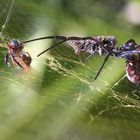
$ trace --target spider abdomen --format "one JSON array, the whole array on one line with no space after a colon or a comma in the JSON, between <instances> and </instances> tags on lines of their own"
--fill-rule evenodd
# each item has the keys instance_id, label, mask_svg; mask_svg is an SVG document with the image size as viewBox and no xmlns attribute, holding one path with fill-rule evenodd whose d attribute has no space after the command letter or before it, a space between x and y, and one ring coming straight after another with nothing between
<instances>
[{"instance_id":1,"label":"spider abdomen","mask_svg":"<svg viewBox=\"0 0 140 140\"><path fill-rule=\"evenodd\" d=\"M140 84L140 56L138 55L133 55L135 56L131 56L133 57L131 62L130 60L126 61L126 73L127 77L131 82L136 84Z\"/></svg>"}]
</instances>

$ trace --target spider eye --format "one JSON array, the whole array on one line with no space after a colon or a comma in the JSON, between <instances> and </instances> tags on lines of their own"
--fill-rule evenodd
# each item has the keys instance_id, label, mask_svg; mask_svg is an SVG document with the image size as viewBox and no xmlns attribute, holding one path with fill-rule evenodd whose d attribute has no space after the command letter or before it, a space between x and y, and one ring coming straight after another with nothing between
<instances>
[{"instance_id":1,"label":"spider eye","mask_svg":"<svg viewBox=\"0 0 140 140\"><path fill-rule=\"evenodd\" d=\"M12 40L10 44L12 46L15 48L17 48L21 47L21 46L20 42L16 40Z\"/></svg>"}]
</instances>

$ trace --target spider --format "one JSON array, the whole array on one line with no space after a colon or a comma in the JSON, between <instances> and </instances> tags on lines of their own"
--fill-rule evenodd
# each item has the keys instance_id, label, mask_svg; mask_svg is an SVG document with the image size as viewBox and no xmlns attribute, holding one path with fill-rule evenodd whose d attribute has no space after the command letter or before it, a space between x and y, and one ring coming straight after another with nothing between
<instances>
[{"instance_id":1,"label":"spider","mask_svg":"<svg viewBox=\"0 0 140 140\"><path fill-rule=\"evenodd\" d=\"M55 39L59 41L59 42L45 50L39 54L38 53L38 57L49 50L54 48L66 42L67 43L75 50L75 54L79 55L82 51L83 52L90 54L90 56L95 55L101 55L105 56L105 58L96 76L95 77L96 80L105 64L110 56L117 58L122 58L126 59L126 75L129 81L133 82L131 83L139 84L140 82L140 45L139 45L132 39L130 39L120 47L116 47L116 38L113 36L106 36L88 37L79 37L73 36L69 37L61 36L47 36L45 37L37 38L30 40L22 42L24 43L22 44L27 43L34 41L46 39Z\"/></svg>"}]
</instances>

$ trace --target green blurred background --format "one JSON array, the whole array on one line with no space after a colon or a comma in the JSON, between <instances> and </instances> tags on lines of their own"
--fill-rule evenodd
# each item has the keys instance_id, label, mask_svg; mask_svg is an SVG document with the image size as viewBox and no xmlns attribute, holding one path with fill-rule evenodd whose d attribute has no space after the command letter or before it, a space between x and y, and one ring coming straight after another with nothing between
<instances>
[{"instance_id":1,"label":"green blurred background","mask_svg":"<svg viewBox=\"0 0 140 140\"><path fill-rule=\"evenodd\" d=\"M125 140L140 139L140 87L129 82L125 76L125 60L122 59L110 58L96 82L94 78L104 58L100 56L93 56L86 60L88 55L76 56L71 48L66 43L50 51L37 58L38 53L55 43L55 40L44 40L30 43L25 45L25 50L31 54L33 60L31 65L32 69L29 73L22 72L22 70L14 67L5 67L3 60L3 54L7 50L1 47L0 62L0 140L86 140ZM11 37L23 41L38 37L53 35L79 36L115 35L118 41L117 47L133 37L139 44L140 32L140 0L131 1L125 0L76 0L72 1L68 0L15 0L13 9L10 13L10 19L4 31ZM0 28L4 24L10 5L10 0L0 0ZM85 64L81 62L85 60Z\"/></svg>"}]
</instances>

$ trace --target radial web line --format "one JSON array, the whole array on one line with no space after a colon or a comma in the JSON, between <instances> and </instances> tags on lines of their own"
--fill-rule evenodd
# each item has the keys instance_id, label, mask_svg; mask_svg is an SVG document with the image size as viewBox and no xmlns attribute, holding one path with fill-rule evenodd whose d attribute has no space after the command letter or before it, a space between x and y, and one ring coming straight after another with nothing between
<instances>
[{"instance_id":1,"label":"radial web line","mask_svg":"<svg viewBox=\"0 0 140 140\"><path fill-rule=\"evenodd\" d=\"M10 40L9 35L8 37L5 33L4 35L4 31L10 19L14 5L15 0L10 0L6 6L6 9L9 5L9 9L7 15L5 19L5 21L1 28L0 35L1 40L3 45L5 46L3 47L7 46L7 43L5 42L6 40L9 41Z\"/></svg>"},{"instance_id":2,"label":"radial web line","mask_svg":"<svg viewBox=\"0 0 140 140\"><path fill-rule=\"evenodd\" d=\"M11 2L9 10L4 23L2 26L1 33L0 31L1 35L4 31L6 27L6 26L8 23L12 13L12 10L14 6L14 0L11 0Z\"/></svg>"}]
</instances>

